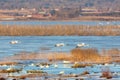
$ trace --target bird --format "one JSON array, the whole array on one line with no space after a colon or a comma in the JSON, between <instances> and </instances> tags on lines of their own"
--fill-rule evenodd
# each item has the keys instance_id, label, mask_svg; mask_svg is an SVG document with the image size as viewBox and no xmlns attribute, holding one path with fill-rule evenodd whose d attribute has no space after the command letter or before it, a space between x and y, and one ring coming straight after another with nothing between
<instances>
[{"instance_id":1,"label":"bird","mask_svg":"<svg viewBox=\"0 0 120 80\"><path fill-rule=\"evenodd\" d=\"M66 45L63 43L57 43L56 45L55 43L55 47L58 47Z\"/></svg>"},{"instance_id":2,"label":"bird","mask_svg":"<svg viewBox=\"0 0 120 80\"><path fill-rule=\"evenodd\" d=\"M8 65L5 64L1 66L5 67Z\"/></svg>"},{"instance_id":3,"label":"bird","mask_svg":"<svg viewBox=\"0 0 120 80\"><path fill-rule=\"evenodd\" d=\"M59 74L64 74L64 71L60 71Z\"/></svg>"},{"instance_id":4,"label":"bird","mask_svg":"<svg viewBox=\"0 0 120 80\"><path fill-rule=\"evenodd\" d=\"M58 66L59 65L55 64L54 67L57 68Z\"/></svg>"},{"instance_id":5,"label":"bird","mask_svg":"<svg viewBox=\"0 0 120 80\"><path fill-rule=\"evenodd\" d=\"M40 65L40 68L44 68L44 66L42 65Z\"/></svg>"},{"instance_id":6,"label":"bird","mask_svg":"<svg viewBox=\"0 0 120 80\"><path fill-rule=\"evenodd\" d=\"M77 44L76 48L77 46L77 48L82 47L86 46L85 45L85 43L79 43L81 44Z\"/></svg>"},{"instance_id":7,"label":"bird","mask_svg":"<svg viewBox=\"0 0 120 80\"><path fill-rule=\"evenodd\" d=\"M46 68L49 68L49 65L46 65Z\"/></svg>"},{"instance_id":8,"label":"bird","mask_svg":"<svg viewBox=\"0 0 120 80\"><path fill-rule=\"evenodd\" d=\"M63 61L64 64L68 64L72 62L69 61Z\"/></svg>"},{"instance_id":9,"label":"bird","mask_svg":"<svg viewBox=\"0 0 120 80\"><path fill-rule=\"evenodd\" d=\"M17 40L14 40L10 41L10 44L17 44L19 42Z\"/></svg>"},{"instance_id":10,"label":"bird","mask_svg":"<svg viewBox=\"0 0 120 80\"><path fill-rule=\"evenodd\" d=\"M33 64L28 65L31 66L35 66L35 64L31 63Z\"/></svg>"},{"instance_id":11,"label":"bird","mask_svg":"<svg viewBox=\"0 0 120 80\"><path fill-rule=\"evenodd\" d=\"M89 46L89 45L84 43L80 43L76 45L76 48L85 47L85 46Z\"/></svg>"}]
</instances>

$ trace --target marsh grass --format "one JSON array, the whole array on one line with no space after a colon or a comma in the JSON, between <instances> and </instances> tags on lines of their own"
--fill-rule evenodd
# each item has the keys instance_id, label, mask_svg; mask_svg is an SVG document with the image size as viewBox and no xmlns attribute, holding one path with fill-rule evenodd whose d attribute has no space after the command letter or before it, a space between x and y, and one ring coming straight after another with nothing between
<instances>
[{"instance_id":1,"label":"marsh grass","mask_svg":"<svg viewBox=\"0 0 120 80\"><path fill-rule=\"evenodd\" d=\"M105 50L102 51L102 55L105 56L112 58L111 59L111 63L112 61L116 62L120 62L120 49L114 48L113 49Z\"/></svg>"},{"instance_id":2,"label":"marsh grass","mask_svg":"<svg viewBox=\"0 0 120 80\"><path fill-rule=\"evenodd\" d=\"M112 51L114 52L114 50L116 51L116 50L120 53L120 51L119 51L116 49L112 49L108 50L107 49L105 54L104 51L98 52L98 50L93 48L84 49L82 48L76 48L70 51L72 52L69 53L31 53L23 52L10 57L8 58L11 60L39 60L43 59L51 61L63 61L65 60L73 62L79 61L78 62L94 63L110 63L115 61L119 61L120 59L119 57L114 57L110 55L112 54L113 55L118 53L115 53L111 53L109 54L109 51L112 52ZM107 54L108 54L108 55L104 55Z\"/></svg>"},{"instance_id":3,"label":"marsh grass","mask_svg":"<svg viewBox=\"0 0 120 80\"><path fill-rule=\"evenodd\" d=\"M75 48L77 49L73 49L71 52L73 58L71 58L75 61L82 61L80 62L84 61L87 62L96 61L100 60L101 56L98 52L97 49L91 48L87 49Z\"/></svg>"},{"instance_id":4,"label":"marsh grass","mask_svg":"<svg viewBox=\"0 0 120 80\"><path fill-rule=\"evenodd\" d=\"M50 25L39 26L35 26L21 25L11 25L7 26L3 25L0 25L0 36L69 36L73 35L84 36L119 36L120 34L120 27L119 25L109 26L111 25L107 26L91 26L75 25L52 25L48 26Z\"/></svg>"},{"instance_id":5,"label":"marsh grass","mask_svg":"<svg viewBox=\"0 0 120 80\"><path fill-rule=\"evenodd\" d=\"M65 53L44 53L46 54L42 53L31 53L23 52L21 53L20 53L16 55L9 57L10 59L17 60L15 59L20 60L31 60L44 59L48 59L50 61L65 60L69 60L70 56L69 54Z\"/></svg>"}]
</instances>

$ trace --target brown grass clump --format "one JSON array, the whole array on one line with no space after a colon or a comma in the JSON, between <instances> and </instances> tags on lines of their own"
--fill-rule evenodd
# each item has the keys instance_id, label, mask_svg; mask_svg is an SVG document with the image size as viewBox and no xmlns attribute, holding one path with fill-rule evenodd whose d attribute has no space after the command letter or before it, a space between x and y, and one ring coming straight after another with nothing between
<instances>
[{"instance_id":1,"label":"brown grass clump","mask_svg":"<svg viewBox=\"0 0 120 80\"><path fill-rule=\"evenodd\" d=\"M73 49L71 52L72 55L74 60L77 61L89 61L87 62L91 61L95 61L97 60L102 56L99 55L97 50L95 49L89 48L91 49L85 49L75 48L77 49Z\"/></svg>"},{"instance_id":2,"label":"brown grass clump","mask_svg":"<svg viewBox=\"0 0 120 80\"><path fill-rule=\"evenodd\" d=\"M13 69L9 70L3 69L4 70L0 70L0 73L11 73L20 72L22 70L18 69Z\"/></svg>"},{"instance_id":3,"label":"brown grass clump","mask_svg":"<svg viewBox=\"0 0 120 80\"><path fill-rule=\"evenodd\" d=\"M120 49L114 48L113 49L105 50L102 51L103 56L107 56L107 57L111 58L111 62L120 62Z\"/></svg>"},{"instance_id":4,"label":"brown grass clump","mask_svg":"<svg viewBox=\"0 0 120 80\"><path fill-rule=\"evenodd\" d=\"M81 73L81 75L91 74L87 71L83 71L85 72Z\"/></svg>"},{"instance_id":5,"label":"brown grass clump","mask_svg":"<svg viewBox=\"0 0 120 80\"><path fill-rule=\"evenodd\" d=\"M27 73L47 73L40 70L28 70Z\"/></svg>"},{"instance_id":6,"label":"brown grass clump","mask_svg":"<svg viewBox=\"0 0 120 80\"><path fill-rule=\"evenodd\" d=\"M69 36L73 35L86 36L119 36L120 34L120 26L109 26L111 25L107 26L90 26L74 25L56 25L46 26L48 25L44 26L30 26L20 25L22 26L14 25L7 26L3 25L0 25L0 36L67 36L65 35Z\"/></svg>"},{"instance_id":7,"label":"brown grass clump","mask_svg":"<svg viewBox=\"0 0 120 80\"><path fill-rule=\"evenodd\" d=\"M104 77L108 79L111 79L112 78L112 74L109 69L108 67L105 67L103 71L102 70L102 75L99 77Z\"/></svg>"},{"instance_id":8,"label":"brown grass clump","mask_svg":"<svg viewBox=\"0 0 120 80\"><path fill-rule=\"evenodd\" d=\"M87 66L92 66L92 64L77 64L79 63L75 64L71 67L74 68L85 68Z\"/></svg>"}]
</instances>

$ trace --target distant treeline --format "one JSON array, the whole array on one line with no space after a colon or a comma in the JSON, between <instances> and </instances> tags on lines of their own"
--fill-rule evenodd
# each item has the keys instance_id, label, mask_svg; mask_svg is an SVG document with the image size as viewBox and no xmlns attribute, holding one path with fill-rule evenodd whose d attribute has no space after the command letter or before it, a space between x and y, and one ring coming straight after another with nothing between
<instances>
[{"instance_id":1,"label":"distant treeline","mask_svg":"<svg viewBox=\"0 0 120 80\"><path fill-rule=\"evenodd\" d=\"M120 10L120 4L119 6L120 0L0 0L0 9L13 9L28 8L34 8L39 9L40 7L53 8L69 7L79 7L77 6L86 7L94 7L98 9L103 11L106 10L112 11L119 10Z\"/></svg>"},{"instance_id":2,"label":"distant treeline","mask_svg":"<svg viewBox=\"0 0 120 80\"><path fill-rule=\"evenodd\" d=\"M33 26L21 25L23 26L15 25L6 26L4 25L0 25L0 36L120 36L120 27L119 25L109 26L111 25L107 26L90 26L74 25L52 25L48 26L50 25L42 26Z\"/></svg>"}]
</instances>

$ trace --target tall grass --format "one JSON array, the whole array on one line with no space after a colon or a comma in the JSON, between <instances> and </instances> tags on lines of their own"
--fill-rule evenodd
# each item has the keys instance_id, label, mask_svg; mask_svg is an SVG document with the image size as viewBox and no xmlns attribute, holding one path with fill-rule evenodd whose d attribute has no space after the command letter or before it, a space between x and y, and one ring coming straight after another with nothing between
<instances>
[{"instance_id":1,"label":"tall grass","mask_svg":"<svg viewBox=\"0 0 120 80\"><path fill-rule=\"evenodd\" d=\"M110 57L112 62L120 62L120 49L114 48L113 49L105 50L102 51L102 55L105 56L106 56Z\"/></svg>"},{"instance_id":2,"label":"tall grass","mask_svg":"<svg viewBox=\"0 0 120 80\"><path fill-rule=\"evenodd\" d=\"M72 60L75 61L89 62L98 63L106 63L107 61L107 63L112 61L112 58L109 56L105 56L101 54L105 54L102 52L98 52L98 50L93 48L83 49L80 48L76 49L78 48L74 49L71 51L72 56ZM107 49L106 51L108 51Z\"/></svg>"},{"instance_id":3,"label":"tall grass","mask_svg":"<svg viewBox=\"0 0 120 80\"><path fill-rule=\"evenodd\" d=\"M74 59L76 61L95 61L99 59L101 57L100 54L99 55L97 50L92 48L87 49L83 49L77 48L75 50L74 48L71 52L73 58L71 59Z\"/></svg>"},{"instance_id":4,"label":"tall grass","mask_svg":"<svg viewBox=\"0 0 120 80\"><path fill-rule=\"evenodd\" d=\"M31 53L23 52L19 54L15 55L11 57L9 57L9 59L16 60L16 59L19 60L17 59L22 60L30 60L37 59L35 60L40 59L46 59L52 61L57 61L61 60L59 61L63 60L74 61L72 62L76 61L85 62L100 63L113 62L120 61L120 56L118 57L115 56L113 57L114 54L118 55L116 54L120 53L120 50L114 49L107 50L99 52L98 51L97 49L91 48L86 49L80 48L74 48L76 49L72 49L70 53L37 53L37 54L35 53ZM105 55L106 53L107 55L107 56Z\"/></svg>"},{"instance_id":5,"label":"tall grass","mask_svg":"<svg viewBox=\"0 0 120 80\"><path fill-rule=\"evenodd\" d=\"M0 36L69 36L73 35L84 36L120 36L120 26L84 26L80 25L82 26L78 25L50 25L50 26L48 25L44 26L46 25L42 26L30 26L20 25L22 26L18 25L9 25L11 26L0 25Z\"/></svg>"}]
</instances>

